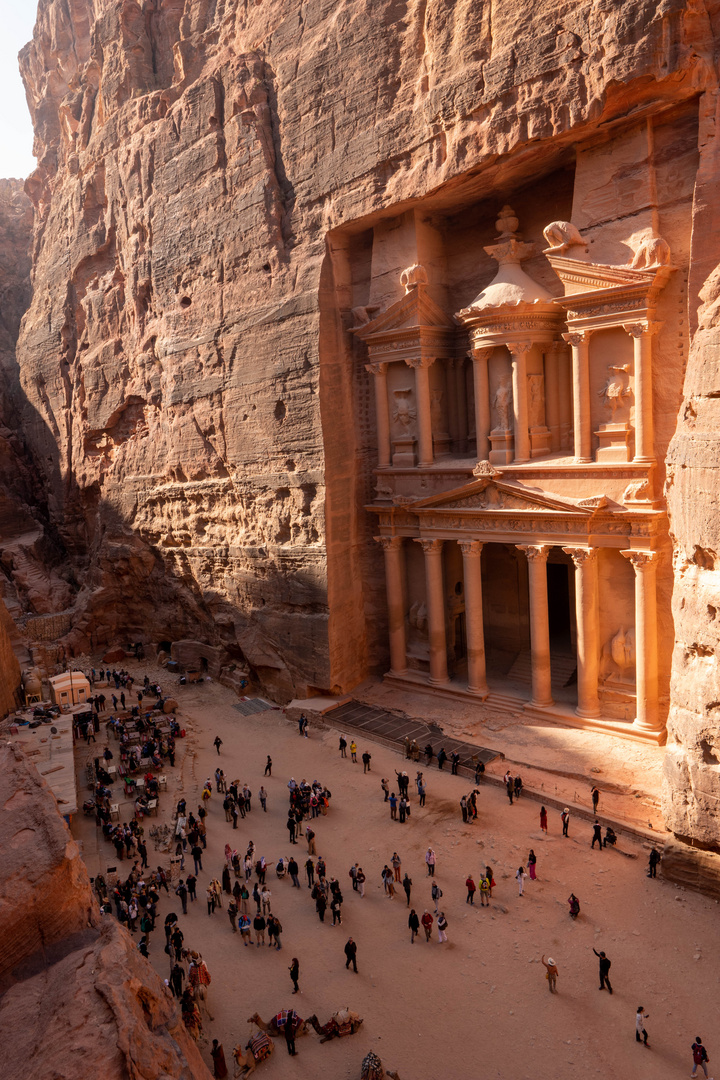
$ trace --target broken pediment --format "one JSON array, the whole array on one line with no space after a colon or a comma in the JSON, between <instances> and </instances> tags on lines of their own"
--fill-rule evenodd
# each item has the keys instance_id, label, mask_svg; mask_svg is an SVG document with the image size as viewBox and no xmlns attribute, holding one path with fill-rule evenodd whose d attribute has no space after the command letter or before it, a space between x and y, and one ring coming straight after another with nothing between
<instances>
[{"instance_id":1,"label":"broken pediment","mask_svg":"<svg viewBox=\"0 0 720 1080\"><path fill-rule=\"evenodd\" d=\"M405 507L409 512L473 510L502 511L537 513L577 514L589 518L596 508L585 507L574 501L523 488L519 485L505 483L492 479L481 479L456 489L415 502Z\"/></svg>"},{"instance_id":2,"label":"broken pediment","mask_svg":"<svg viewBox=\"0 0 720 1080\"><path fill-rule=\"evenodd\" d=\"M428 294L423 283L419 280L416 284L406 285L407 291L405 295L380 314L359 326L352 328L351 332L364 341L377 340L377 335L390 336L398 331L423 328L453 332L457 329L457 324Z\"/></svg>"}]
</instances>

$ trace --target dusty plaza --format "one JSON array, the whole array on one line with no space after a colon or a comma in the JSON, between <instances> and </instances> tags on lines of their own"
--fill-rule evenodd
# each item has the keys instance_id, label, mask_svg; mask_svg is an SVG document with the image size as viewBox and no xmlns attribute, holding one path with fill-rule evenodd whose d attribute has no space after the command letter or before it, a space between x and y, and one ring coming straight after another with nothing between
<instances>
[{"instance_id":1,"label":"dusty plaza","mask_svg":"<svg viewBox=\"0 0 720 1080\"><path fill-rule=\"evenodd\" d=\"M720 0L586 2L330 0L41 0L11 73L24 87L34 167L11 179L0 145L0 393L0 1040L2 1080L204 1080L229 1076L437 1079L719 1076L720 716L720 350Z\"/></svg>"}]
</instances>

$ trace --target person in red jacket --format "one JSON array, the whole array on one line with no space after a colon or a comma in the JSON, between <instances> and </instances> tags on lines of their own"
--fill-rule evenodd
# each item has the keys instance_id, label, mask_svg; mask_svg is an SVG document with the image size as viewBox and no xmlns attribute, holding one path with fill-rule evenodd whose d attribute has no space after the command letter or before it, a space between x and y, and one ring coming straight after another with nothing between
<instances>
[{"instance_id":1,"label":"person in red jacket","mask_svg":"<svg viewBox=\"0 0 720 1080\"><path fill-rule=\"evenodd\" d=\"M425 931L426 941L430 942L433 923L433 917L426 909L421 919L421 922Z\"/></svg>"},{"instance_id":2,"label":"person in red jacket","mask_svg":"<svg viewBox=\"0 0 720 1080\"><path fill-rule=\"evenodd\" d=\"M476 885L471 875L470 874L466 880L467 895L466 902L474 905L474 894L476 890Z\"/></svg>"}]
</instances>

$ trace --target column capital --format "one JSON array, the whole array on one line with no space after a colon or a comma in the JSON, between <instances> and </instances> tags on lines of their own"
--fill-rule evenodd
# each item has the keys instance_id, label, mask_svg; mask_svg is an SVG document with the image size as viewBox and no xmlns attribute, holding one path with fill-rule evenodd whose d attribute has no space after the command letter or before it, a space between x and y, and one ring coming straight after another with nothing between
<instances>
[{"instance_id":1,"label":"column capital","mask_svg":"<svg viewBox=\"0 0 720 1080\"><path fill-rule=\"evenodd\" d=\"M547 561L551 545L515 545L517 549L522 551L526 554L528 561Z\"/></svg>"},{"instance_id":2,"label":"column capital","mask_svg":"<svg viewBox=\"0 0 720 1080\"><path fill-rule=\"evenodd\" d=\"M566 336L564 334L562 338L555 338L548 344L547 351L551 353L561 353L565 351L565 343L562 339Z\"/></svg>"},{"instance_id":3,"label":"column capital","mask_svg":"<svg viewBox=\"0 0 720 1080\"><path fill-rule=\"evenodd\" d=\"M659 331L664 323L645 319L633 323L623 324L624 331L634 338L653 335Z\"/></svg>"},{"instance_id":4,"label":"column capital","mask_svg":"<svg viewBox=\"0 0 720 1080\"><path fill-rule=\"evenodd\" d=\"M458 545L462 552L464 558L475 557L480 557L484 544L482 541L474 540L459 540Z\"/></svg>"},{"instance_id":5,"label":"column capital","mask_svg":"<svg viewBox=\"0 0 720 1080\"><path fill-rule=\"evenodd\" d=\"M650 567L656 566L659 559L659 552L653 551L621 550L620 554L630 561L637 572L643 572Z\"/></svg>"},{"instance_id":6,"label":"column capital","mask_svg":"<svg viewBox=\"0 0 720 1080\"><path fill-rule=\"evenodd\" d=\"M444 541L443 539L419 538L414 538L414 542L420 544L425 555L433 554L441 552Z\"/></svg>"},{"instance_id":7,"label":"column capital","mask_svg":"<svg viewBox=\"0 0 720 1080\"><path fill-rule=\"evenodd\" d=\"M383 376L387 373L388 362L374 362L365 365L365 370L374 376Z\"/></svg>"},{"instance_id":8,"label":"column capital","mask_svg":"<svg viewBox=\"0 0 720 1080\"><path fill-rule=\"evenodd\" d=\"M529 352L533 346L533 342L529 341L510 341L505 343L508 350L513 357L522 356Z\"/></svg>"},{"instance_id":9,"label":"column capital","mask_svg":"<svg viewBox=\"0 0 720 1080\"><path fill-rule=\"evenodd\" d=\"M583 330L581 331L574 331L567 333L563 333L561 336L565 342L576 348L589 341L591 330Z\"/></svg>"},{"instance_id":10,"label":"column capital","mask_svg":"<svg viewBox=\"0 0 720 1080\"><path fill-rule=\"evenodd\" d=\"M384 551L399 549L402 545L405 538L401 536L376 536L372 538L380 544Z\"/></svg>"},{"instance_id":11,"label":"column capital","mask_svg":"<svg viewBox=\"0 0 720 1080\"><path fill-rule=\"evenodd\" d=\"M435 361L436 357L415 357L413 358L406 358L405 363L410 367L414 369L421 368L429 368Z\"/></svg>"},{"instance_id":12,"label":"column capital","mask_svg":"<svg viewBox=\"0 0 720 1080\"><path fill-rule=\"evenodd\" d=\"M563 551L571 557L576 567L581 567L596 560L598 549L590 547L563 547Z\"/></svg>"},{"instance_id":13,"label":"column capital","mask_svg":"<svg viewBox=\"0 0 720 1080\"><path fill-rule=\"evenodd\" d=\"M469 355L474 362L487 362L495 349L495 345L491 346L474 346L470 351Z\"/></svg>"}]
</instances>

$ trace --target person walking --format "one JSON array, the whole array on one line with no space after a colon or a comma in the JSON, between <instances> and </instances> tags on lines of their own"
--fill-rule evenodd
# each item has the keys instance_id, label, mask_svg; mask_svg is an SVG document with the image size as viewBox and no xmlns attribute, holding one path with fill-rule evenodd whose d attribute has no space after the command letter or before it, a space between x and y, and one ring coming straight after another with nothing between
<instances>
[{"instance_id":1,"label":"person walking","mask_svg":"<svg viewBox=\"0 0 720 1080\"><path fill-rule=\"evenodd\" d=\"M272 760L270 755L267 755L266 766L265 765L264 776L272 776Z\"/></svg>"},{"instance_id":2,"label":"person walking","mask_svg":"<svg viewBox=\"0 0 720 1080\"><path fill-rule=\"evenodd\" d=\"M482 907L489 906L490 892L490 882L486 876L482 876L480 880L480 889L481 905Z\"/></svg>"},{"instance_id":3,"label":"person walking","mask_svg":"<svg viewBox=\"0 0 720 1080\"><path fill-rule=\"evenodd\" d=\"M292 993L295 994L301 992L299 988L299 960L296 958L292 958L291 965L289 968L290 977L294 987Z\"/></svg>"},{"instance_id":4,"label":"person walking","mask_svg":"<svg viewBox=\"0 0 720 1080\"><path fill-rule=\"evenodd\" d=\"M650 851L648 872L647 876L650 878L655 878L657 874L657 866L661 860L660 853L654 848Z\"/></svg>"},{"instance_id":5,"label":"person walking","mask_svg":"<svg viewBox=\"0 0 720 1080\"><path fill-rule=\"evenodd\" d=\"M408 919L408 925L411 931L411 944L414 943L415 936L419 933L420 921L415 909L411 909Z\"/></svg>"},{"instance_id":6,"label":"person walking","mask_svg":"<svg viewBox=\"0 0 720 1080\"><path fill-rule=\"evenodd\" d=\"M648 1038L648 1034L644 1027L644 1020L649 1019L649 1014L644 1013L644 1008L642 1005L637 1007L636 1014L635 1036L638 1043L642 1042L644 1046L649 1048Z\"/></svg>"},{"instance_id":7,"label":"person walking","mask_svg":"<svg viewBox=\"0 0 720 1080\"><path fill-rule=\"evenodd\" d=\"M432 916L426 909L421 919L421 922L425 931L426 941L428 943L431 939L432 926L434 921Z\"/></svg>"},{"instance_id":8,"label":"person walking","mask_svg":"<svg viewBox=\"0 0 720 1080\"><path fill-rule=\"evenodd\" d=\"M527 876L524 866L520 866L517 871L515 876L518 883L519 896L523 896L524 892L524 882Z\"/></svg>"},{"instance_id":9,"label":"person walking","mask_svg":"<svg viewBox=\"0 0 720 1080\"><path fill-rule=\"evenodd\" d=\"M536 857L533 849L531 849L528 855L527 862L528 868L528 872L532 881L536 880Z\"/></svg>"},{"instance_id":10,"label":"person walking","mask_svg":"<svg viewBox=\"0 0 720 1080\"><path fill-rule=\"evenodd\" d=\"M448 924L443 912L440 912L437 923L439 938L439 943L447 942L448 940L446 931Z\"/></svg>"},{"instance_id":11,"label":"person walking","mask_svg":"<svg viewBox=\"0 0 720 1080\"><path fill-rule=\"evenodd\" d=\"M228 1072L224 1054L223 1046L219 1043L217 1039L213 1039L212 1046L210 1052L213 1061L214 1077L220 1079L228 1077Z\"/></svg>"},{"instance_id":12,"label":"person walking","mask_svg":"<svg viewBox=\"0 0 720 1080\"><path fill-rule=\"evenodd\" d=\"M593 813L596 814L599 801L600 794L598 788L595 786L591 786L591 797L592 801Z\"/></svg>"},{"instance_id":13,"label":"person walking","mask_svg":"<svg viewBox=\"0 0 720 1080\"><path fill-rule=\"evenodd\" d=\"M181 878L175 891L181 901L183 914L187 914L187 903L188 891L184 881Z\"/></svg>"},{"instance_id":14,"label":"person walking","mask_svg":"<svg viewBox=\"0 0 720 1080\"><path fill-rule=\"evenodd\" d=\"M351 758L352 762L357 763L357 746L354 739L350 742L350 748Z\"/></svg>"},{"instance_id":15,"label":"person walking","mask_svg":"<svg viewBox=\"0 0 720 1080\"><path fill-rule=\"evenodd\" d=\"M394 877L394 881L401 882L401 876L400 872L401 868L401 860L397 852L394 852L391 861L391 866L393 867Z\"/></svg>"},{"instance_id":16,"label":"person walking","mask_svg":"<svg viewBox=\"0 0 720 1080\"><path fill-rule=\"evenodd\" d=\"M364 767L363 772L366 773L370 771L370 766L371 756L369 752L365 751L362 755L362 759Z\"/></svg>"},{"instance_id":17,"label":"person walking","mask_svg":"<svg viewBox=\"0 0 720 1080\"><path fill-rule=\"evenodd\" d=\"M596 841L601 852L603 847L602 842L602 829L598 820L596 819L593 825L593 835L591 844L591 848L594 848Z\"/></svg>"},{"instance_id":18,"label":"person walking","mask_svg":"<svg viewBox=\"0 0 720 1080\"><path fill-rule=\"evenodd\" d=\"M315 838L315 832L308 825L306 828L306 836L308 847L308 855L316 855Z\"/></svg>"},{"instance_id":19,"label":"person walking","mask_svg":"<svg viewBox=\"0 0 720 1080\"><path fill-rule=\"evenodd\" d=\"M425 859L429 876L434 877L436 864L436 856L434 850L430 846L426 852Z\"/></svg>"},{"instance_id":20,"label":"person walking","mask_svg":"<svg viewBox=\"0 0 720 1080\"><path fill-rule=\"evenodd\" d=\"M390 812L391 820L397 820L397 810L398 800L395 792L392 792L389 799L390 807Z\"/></svg>"},{"instance_id":21,"label":"person walking","mask_svg":"<svg viewBox=\"0 0 720 1080\"><path fill-rule=\"evenodd\" d=\"M220 755L220 748L222 744L222 741L219 736L216 736L213 745L215 746L218 756Z\"/></svg>"},{"instance_id":22,"label":"person walking","mask_svg":"<svg viewBox=\"0 0 720 1080\"><path fill-rule=\"evenodd\" d=\"M355 881L357 885L357 890L361 898L364 898L364 889L366 877L361 867L358 867L355 878Z\"/></svg>"},{"instance_id":23,"label":"person walking","mask_svg":"<svg viewBox=\"0 0 720 1080\"><path fill-rule=\"evenodd\" d=\"M344 950L346 957L346 968L347 970L352 962L354 972L358 973L356 958L357 956L357 948L356 944L350 936L345 946Z\"/></svg>"},{"instance_id":24,"label":"person walking","mask_svg":"<svg viewBox=\"0 0 720 1080\"><path fill-rule=\"evenodd\" d=\"M513 805L514 793L514 787L513 778L510 776L506 783L506 792L509 799L510 805Z\"/></svg>"},{"instance_id":25,"label":"person walking","mask_svg":"<svg viewBox=\"0 0 720 1080\"><path fill-rule=\"evenodd\" d=\"M561 814L562 829L562 833L563 837L568 837L568 832L570 816L570 812L569 808L565 807Z\"/></svg>"},{"instance_id":26,"label":"person walking","mask_svg":"<svg viewBox=\"0 0 720 1080\"><path fill-rule=\"evenodd\" d=\"M260 947L260 945L265 945L265 931L267 923L263 915L258 912L254 918L253 923L253 927L255 932L256 942L256 947Z\"/></svg>"},{"instance_id":27,"label":"person walking","mask_svg":"<svg viewBox=\"0 0 720 1080\"><path fill-rule=\"evenodd\" d=\"M409 908L411 893L412 881L406 872L402 881L402 886L406 894L407 900L407 905Z\"/></svg>"},{"instance_id":28,"label":"person walking","mask_svg":"<svg viewBox=\"0 0 720 1080\"><path fill-rule=\"evenodd\" d=\"M580 911L580 905L578 899L573 892L568 899L569 907L569 914L571 918L576 919Z\"/></svg>"},{"instance_id":29,"label":"person walking","mask_svg":"<svg viewBox=\"0 0 720 1080\"><path fill-rule=\"evenodd\" d=\"M435 914L438 915L439 914L438 907L438 902L443 894L437 883L433 880L431 891L431 897L433 901L434 905Z\"/></svg>"},{"instance_id":30,"label":"person walking","mask_svg":"<svg viewBox=\"0 0 720 1080\"><path fill-rule=\"evenodd\" d=\"M702 1068L706 1079L708 1075L707 1063L709 1059L707 1052L703 1044L700 1036L696 1036L691 1048L693 1056L693 1069L690 1077L696 1077L698 1065Z\"/></svg>"},{"instance_id":31,"label":"person walking","mask_svg":"<svg viewBox=\"0 0 720 1080\"><path fill-rule=\"evenodd\" d=\"M466 902L474 906L474 894L476 890L476 884L471 874L469 874L465 882L467 890Z\"/></svg>"},{"instance_id":32,"label":"person walking","mask_svg":"<svg viewBox=\"0 0 720 1080\"><path fill-rule=\"evenodd\" d=\"M259 790L258 795L261 805L263 812L267 812L267 792L262 785Z\"/></svg>"},{"instance_id":33,"label":"person walking","mask_svg":"<svg viewBox=\"0 0 720 1080\"><path fill-rule=\"evenodd\" d=\"M609 971L611 966L611 962L606 956L604 951L597 952L593 947L593 952L599 960L599 975L600 983L599 990L603 990L607 985L607 989L612 996L613 991L609 978Z\"/></svg>"},{"instance_id":34,"label":"person walking","mask_svg":"<svg viewBox=\"0 0 720 1080\"><path fill-rule=\"evenodd\" d=\"M381 787L384 793L384 802L387 802L389 799L389 783L388 779L382 777L381 782Z\"/></svg>"},{"instance_id":35,"label":"person walking","mask_svg":"<svg viewBox=\"0 0 720 1080\"><path fill-rule=\"evenodd\" d=\"M546 969L546 978L548 982L548 988L551 993L556 993L556 982L559 974L557 966L551 957L549 957L546 963L544 953L541 960Z\"/></svg>"},{"instance_id":36,"label":"person walking","mask_svg":"<svg viewBox=\"0 0 720 1080\"><path fill-rule=\"evenodd\" d=\"M344 736L341 733L339 740L339 748L342 759L347 757L346 749L347 747L347 742Z\"/></svg>"},{"instance_id":37,"label":"person walking","mask_svg":"<svg viewBox=\"0 0 720 1080\"><path fill-rule=\"evenodd\" d=\"M426 798L426 785L422 776L417 783L418 792L419 796L419 806L424 807Z\"/></svg>"},{"instance_id":38,"label":"person walking","mask_svg":"<svg viewBox=\"0 0 720 1080\"><path fill-rule=\"evenodd\" d=\"M287 868L292 881L292 887L300 888L299 877L299 866L293 857L288 861Z\"/></svg>"},{"instance_id":39,"label":"person walking","mask_svg":"<svg viewBox=\"0 0 720 1080\"><path fill-rule=\"evenodd\" d=\"M540 829L547 834L548 829L547 826L547 812L545 807L541 805L540 814Z\"/></svg>"},{"instance_id":40,"label":"person walking","mask_svg":"<svg viewBox=\"0 0 720 1080\"><path fill-rule=\"evenodd\" d=\"M306 874L308 879L308 883L307 887L312 889L314 882L314 864L312 858L309 857L306 861L305 866Z\"/></svg>"}]
</instances>

